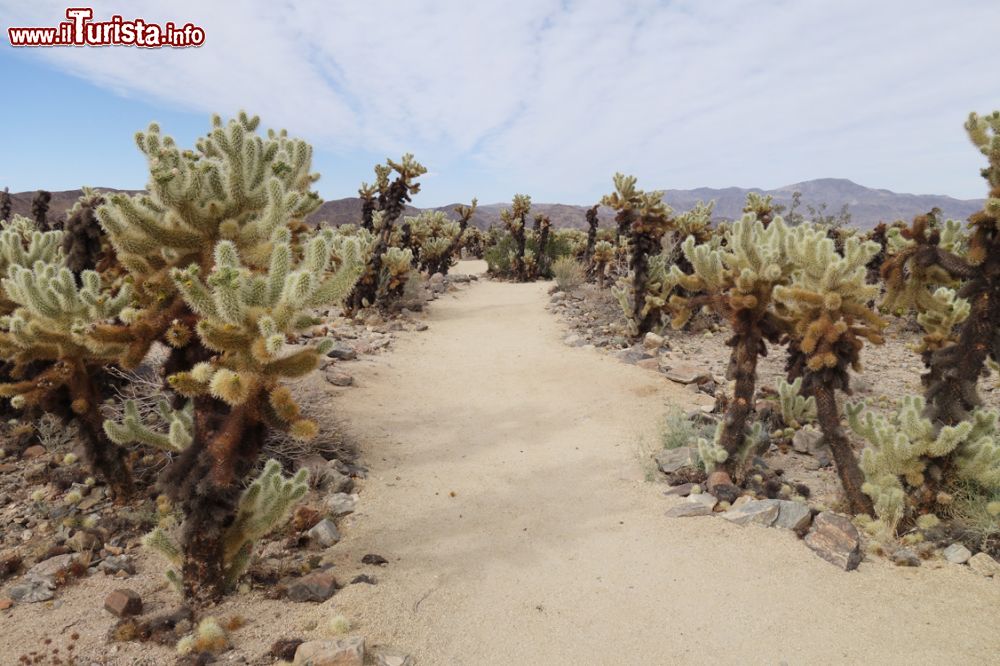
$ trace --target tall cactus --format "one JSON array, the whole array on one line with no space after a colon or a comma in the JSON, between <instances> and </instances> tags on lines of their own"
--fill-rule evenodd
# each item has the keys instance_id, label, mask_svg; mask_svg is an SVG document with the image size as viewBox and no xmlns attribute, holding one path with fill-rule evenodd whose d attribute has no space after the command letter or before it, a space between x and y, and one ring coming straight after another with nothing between
<instances>
[{"instance_id":1,"label":"tall cactus","mask_svg":"<svg viewBox=\"0 0 1000 666\"><path fill-rule=\"evenodd\" d=\"M850 509L855 513L873 514L872 501L862 490L864 480L849 440L841 424L841 417L835 396L837 390L850 393L848 368L860 369L860 353L865 341L881 345L884 322L868 305L878 293L878 286L866 283L866 265L881 248L875 243L854 237L847 238L842 255L836 250L834 241L828 238L823 228L803 225L789 230L786 241L786 252L792 264L792 278L789 284L774 287L774 297L791 326L789 363L790 377L803 377L803 392L815 398L818 419L826 442L831 449Z\"/></svg>"},{"instance_id":2,"label":"tall cactus","mask_svg":"<svg viewBox=\"0 0 1000 666\"><path fill-rule=\"evenodd\" d=\"M674 282L688 291L687 297L676 293L669 302L675 313L673 326L681 327L693 314L706 305L728 319L734 335L726 342L732 348L727 375L735 381L735 392L718 435L716 444L725 455L716 462L724 463L726 471L734 477L743 472L737 468L741 458L738 454L748 445L747 421L753 406L758 358L767 354L766 342L777 343L787 329L785 322L774 312L773 293L777 287L789 284L794 266L786 254L787 229L779 216L766 225L752 213L735 222L722 246L710 242L697 244L694 236L689 236L682 245L683 254L692 269L690 274L683 273L676 265L673 269Z\"/></svg>"},{"instance_id":3,"label":"tall cactus","mask_svg":"<svg viewBox=\"0 0 1000 666\"><path fill-rule=\"evenodd\" d=\"M10 219L12 210L12 200L9 192L9 188L6 186L0 194L0 222L7 221Z\"/></svg>"}]
</instances>

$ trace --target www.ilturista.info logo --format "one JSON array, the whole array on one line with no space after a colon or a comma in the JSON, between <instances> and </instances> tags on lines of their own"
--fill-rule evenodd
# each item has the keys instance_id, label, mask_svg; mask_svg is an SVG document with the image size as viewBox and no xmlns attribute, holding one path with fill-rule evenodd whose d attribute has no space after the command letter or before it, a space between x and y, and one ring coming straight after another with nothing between
<instances>
[{"instance_id":1,"label":"www.ilturista.info logo","mask_svg":"<svg viewBox=\"0 0 1000 666\"><path fill-rule=\"evenodd\" d=\"M161 25L140 19L127 20L116 14L106 21L92 21L94 11L90 8L68 8L65 13L67 20L54 27L9 27L7 31L10 43L13 47L96 46L134 46L148 48L170 47L174 48L195 47L201 46L205 41L205 29L190 23L181 26L169 21Z\"/></svg>"}]
</instances>

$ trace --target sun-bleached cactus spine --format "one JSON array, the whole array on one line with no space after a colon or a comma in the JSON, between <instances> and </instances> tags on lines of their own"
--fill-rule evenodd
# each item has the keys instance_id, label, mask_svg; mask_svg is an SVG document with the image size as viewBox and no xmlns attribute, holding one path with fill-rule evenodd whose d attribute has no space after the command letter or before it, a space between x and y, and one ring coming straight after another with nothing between
<instances>
[{"instance_id":1,"label":"sun-bleached cactus spine","mask_svg":"<svg viewBox=\"0 0 1000 666\"><path fill-rule=\"evenodd\" d=\"M846 409L850 426L869 443L862 453L860 464L866 479L863 489L873 500L877 516L893 534L901 524L910 526L920 514L946 512L952 495L934 479L947 477L948 482L967 481L991 491L1000 491L1000 432L997 427L998 414L995 410L976 409L970 418L954 426L937 427L925 414L926 404L922 397L906 396L896 415L890 419L865 410L863 403L849 404Z\"/></svg>"},{"instance_id":2,"label":"sun-bleached cactus spine","mask_svg":"<svg viewBox=\"0 0 1000 666\"><path fill-rule=\"evenodd\" d=\"M775 286L774 297L781 307L781 316L789 322L789 369L791 378L803 377L802 391L816 398L817 417L826 443L830 446L850 509L854 513L873 514L871 499L861 491L864 479L842 424L835 396L837 389L849 393L849 367L860 371L860 353L865 341L881 345L884 322L868 305L878 293L878 286L867 283L867 263L880 249L876 243L853 237L847 239L842 253L837 251L834 241L828 238L823 228L803 225L790 230L786 239L786 252L794 267L790 284Z\"/></svg>"},{"instance_id":3,"label":"sun-bleached cactus spine","mask_svg":"<svg viewBox=\"0 0 1000 666\"><path fill-rule=\"evenodd\" d=\"M637 189L635 177L618 173L614 175L615 192L602 198L602 204L615 210L619 229L628 231L629 273L614 291L615 295L626 314L628 331L633 337L638 337L660 326L663 312L647 297L650 258L660 253L660 242L666 232L672 228L671 209L662 202L663 193L659 191L645 192Z\"/></svg>"},{"instance_id":4,"label":"sun-bleached cactus spine","mask_svg":"<svg viewBox=\"0 0 1000 666\"><path fill-rule=\"evenodd\" d=\"M728 319L734 335L726 342L732 349L727 374L735 383L734 395L723 422L717 444L728 454L727 472L735 477L743 471L734 466L740 462L735 453L744 446L748 419L753 408L758 358L767 354L766 342L777 343L788 327L773 310L773 293L776 288L790 282L793 265L786 254L787 229L778 217L768 227L749 213L733 225L723 246L710 242L697 244L694 236L689 236L682 245L684 256L693 271L687 275L677 266L672 267L673 281L687 291L688 295L673 294L669 304L674 314L673 325L678 328L684 325L693 313L707 306Z\"/></svg>"},{"instance_id":5,"label":"sun-bleached cactus spine","mask_svg":"<svg viewBox=\"0 0 1000 666\"><path fill-rule=\"evenodd\" d=\"M232 590L249 564L255 543L262 537L280 527L287 521L295 505L308 492L308 470L302 469L293 477L284 477L281 473L281 464L272 459L266 463L262 472L243 492L239 500L235 519L225 530L222 542L222 557L223 585L226 590ZM183 550L162 528L155 528L144 540L144 545L165 557L172 566L180 567L185 564ZM174 570L168 570L166 577L181 589L183 578Z\"/></svg>"}]
</instances>

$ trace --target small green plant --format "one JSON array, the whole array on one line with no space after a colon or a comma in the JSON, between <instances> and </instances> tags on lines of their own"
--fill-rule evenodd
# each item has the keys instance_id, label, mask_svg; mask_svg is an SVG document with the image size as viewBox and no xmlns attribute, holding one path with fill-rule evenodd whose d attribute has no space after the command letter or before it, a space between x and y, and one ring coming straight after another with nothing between
<instances>
[{"instance_id":1,"label":"small green plant","mask_svg":"<svg viewBox=\"0 0 1000 666\"><path fill-rule=\"evenodd\" d=\"M806 397L801 395L802 383L802 378L798 377L790 383L781 378L778 383L779 405L783 421L787 427L796 430L808 424L815 422L817 415L815 398L811 396Z\"/></svg>"},{"instance_id":2,"label":"small green plant","mask_svg":"<svg viewBox=\"0 0 1000 666\"><path fill-rule=\"evenodd\" d=\"M553 263L552 270L556 284L561 291L566 292L570 292L575 290L585 282L586 276L585 270L582 264L577 260L569 255L558 259Z\"/></svg>"}]
</instances>

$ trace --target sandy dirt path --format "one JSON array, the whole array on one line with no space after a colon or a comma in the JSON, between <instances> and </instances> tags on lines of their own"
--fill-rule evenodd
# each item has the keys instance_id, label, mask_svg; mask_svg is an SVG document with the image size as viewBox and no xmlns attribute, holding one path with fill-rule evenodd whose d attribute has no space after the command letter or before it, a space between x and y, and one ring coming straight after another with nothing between
<instances>
[{"instance_id":1,"label":"sandy dirt path","mask_svg":"<svg viewBox=\"0 0 1000 666\"><path fill-rule=\"evenodd\" d=\"M669 403L683 406L692 394L654 374L589 350L563 346L559 322L545 310L547 284L516 285L481 281L455 296L449 294L431 305L428 331L403 337L392 353L352 368L358 383L336 405L359 437L371 471L356 518L339 547L350 570L363 553L380 553L391 562L375 572L379 585L348 585L332 602L355 620L370 644L391 645L412 653L420 664L987 663L1000 655L1000 584L953 565L903 570L881 562L864 562L858 572L846 573L819 559L788 531L730 525L716 518L668 519L662 514L675 500L662 496L663 485L643 481L638 449L655 441L658 423Z\"/></svg>"}]
</instances>

